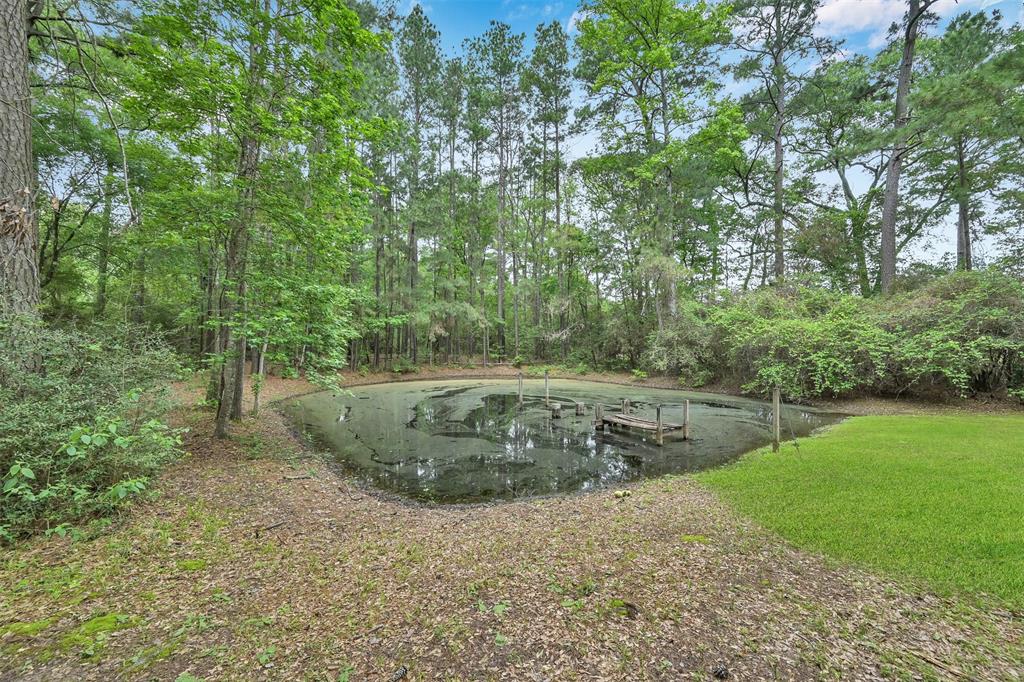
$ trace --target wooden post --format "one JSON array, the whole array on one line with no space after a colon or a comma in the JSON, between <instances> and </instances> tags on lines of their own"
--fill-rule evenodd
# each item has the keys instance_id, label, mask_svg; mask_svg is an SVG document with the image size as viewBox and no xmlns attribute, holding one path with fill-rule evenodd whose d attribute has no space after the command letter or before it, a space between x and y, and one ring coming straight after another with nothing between
<instances>
[{"instance_id":1,"label":"wooden post","mask_svg":"<svg viewBox=\"0 0 1024 682\"><path fill-rule=\"evenodd\" d=\"M544 373L545 385L545 405L548 406L550 405L549 394L549 372L546 368Z\"/></svg>"},{"instance_id":2,"label":"wooden post","mask_svg":"<svg viewBox=\"0 0 1024 682\"><path fill-rule=\"evenodd\" d=\"M561 419L561 403L556 402L551 404L551 415L552 419Z\"/></svg>"},{"instance_id":3,"label":"wooden post","mask_svg":"<svg viewBox=\"0 0 1024 682\"><path fill-rule=\"evenodd\" d=\"M659 446L663 446L663 431L662 410L662 406L658 405L656 409L656 419L657 423L656 428L656 439Z\"/></svg>"},{"instance_id":4,"label":"wooden post","mask_svg":"<svg viewBox=\"0 0 1024 682\"><path fill-rule=\"evenodd\" d=\"M518 405L521 407L523 404L523 375L522 371L518 371Z\"/></svg>"},{"instance_id":5,"label":"wooden post","mask_svg":"<svg viewBox=\"0 0 1024 682\"><path fill-rule=\"evenodd\" d=\"M576 416L581 416L585 414L585 407L584 403L580 402L575 402L575 412Z\"/></svg>"},{"instance_id":6,"label":"wooden post","mask_svg":"<svg viewBox=\"0 0 1024 682\"><path fill-rule=\"evenodd\" d=\"M772 448L773 452L778 452L780 448L781 424L781 394L780 389L777 385L773 391L772 424Z\"/></svg>"},{"instance_id":7,"label":"wooden post","mask_svg":"<svg viewBox=\"0 0 1024 682\"><path fill-rule=\"evenodd\" d=\"M630 406L630 402L628 398L623 398L621 404L621 410L622 414L627 415L629 414Z\"/></svg>"},{"instance_id":8,"label":"wooden post","mask_svg":"<svg viewBox=\"0 0 1024 682\"><path fill-rule=\"evenodd\" d=\"M685 399L684 406L683 433L683 440L690 440L690 401Z\"/></svg>"},{"instance_id":9,"label":"wooden post","mask_svg":"<svg viewBox=\"0 0 1024 682\"><path fill-rule=\"evenodd\" d=\"M594 419L595 428L603 430L603 408L602 404L598 402L599 403L595 403L595 421Z\"/></svg>"}]
</instances>

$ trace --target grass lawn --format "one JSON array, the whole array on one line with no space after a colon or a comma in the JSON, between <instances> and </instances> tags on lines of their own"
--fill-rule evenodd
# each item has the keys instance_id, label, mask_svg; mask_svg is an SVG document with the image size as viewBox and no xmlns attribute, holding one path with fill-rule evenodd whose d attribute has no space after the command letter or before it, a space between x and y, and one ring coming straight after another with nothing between
<instances>
[{"instance_id":1,"label":"grass lawn","mask_svg":"<svg viewBox=\"0 0 1024 682\"><path fill-rule=\"evenodd\" d=\"M777 456L764 449L751 454L732 466L699 474L699 479L719 493L734 506L798 546L905 578L921 579L939 593L989 593L1016 607L1024 606L1024 416L947 415L854 417L824 434L794 444L785 444Z\"/></svg>"}]
</instances>

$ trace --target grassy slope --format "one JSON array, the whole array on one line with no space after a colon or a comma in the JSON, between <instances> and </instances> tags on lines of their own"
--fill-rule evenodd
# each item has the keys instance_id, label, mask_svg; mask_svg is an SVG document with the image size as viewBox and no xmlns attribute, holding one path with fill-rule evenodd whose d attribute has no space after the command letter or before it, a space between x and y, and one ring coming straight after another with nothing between
<instances>
[{"instance_id":1,"label":"grassy slope","mask_svg":"<svg viewBox=\"0 0 1024 682\"><path fill-rule=\"evenodd\" d=\"M700 474L700 478L741 510L799 546L914 579L923 579L941 593L964 591L989 593L1019 607L1024 599L1024 416L906 416L853 418L818 437L802 441L798 448L786 443L778 456L762 449L732 466Z\"/></svg>"}]
</instances>

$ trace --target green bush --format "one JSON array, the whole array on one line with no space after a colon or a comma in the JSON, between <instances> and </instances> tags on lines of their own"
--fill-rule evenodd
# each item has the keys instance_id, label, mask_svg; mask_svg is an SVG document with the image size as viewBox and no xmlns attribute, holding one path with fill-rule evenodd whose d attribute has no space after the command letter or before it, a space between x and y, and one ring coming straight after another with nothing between
<instances>
[{"instance_id":1,"label":"green bush","mask_svg":"<svg viewBox=\"0 0 1024 682\"><path fill-rule=\"evenodd\" d=\"M642 369L662 374L670 373L679 375L681 381L690 386L702 386L710 379L711 373L709 368L711 333L703 317L702 307L696 301L681 306L675 324L660 331L655 330L647 338L647 347L642 357Z\"/></svg>"},{"instance_id":2,"label":"green bush","mask_svg":"<svg viewBox=\"0 0 1024 682\"><path fill-rule=\"evenodd\" d=\"M707 316L712 338L708 345L698 338L671 352L682 358L689 352L704 359L696 366L711 367L718 379L738 385L748 392L765 395L777 384L790 400L867 393L887 395L911 394L926 397L987 393L1016 395L1024 385L1024 286L997 271L945 275L919 290L888 299L865 300L806 286L764 289L726 301Z\"/></svg>"},{"instance_id":3,"label":"green bush","mask_svg":"<svg viewBox=\"0 0 1024 682\"><path fill-rule=\"evenodd\" d=\"M392 372L398 374L411 374L419 372L419 367L406 358L400 357L392 363Z\"/></svg>"},{"instance_id":4,"label":"green bush","mask_svg":"<svg viewBox=\"0 0 1024 682\"><path fill-rule=\"evenodd\" d=\"M918 291L887 301L881 315L881 325L899 338L889 382L881 388L889 392L909 392L923 395L947 393L966 394L988 393L1003 394L1024 388L1024 284L1004 274L992 270L979 272L959 272L936 280Z\"/></svg>"},{"instance_id":5,"label":"green bush","mask_svg":"<svg viewBox=\"0 0 1024 682\"><path fill-rule=\"evenodd\" d=\"M752 307L742 303L718 312L713 319L726 366L747 392L767 395L777 384L790 400L825 395L835 396L850 394L870 387L884 375L893 346L893 339L873 321L860 302L852 298L837 298L830 306L820 307L804 298L805 293L816 299L818 292L800 290L775 296L795 298L787 305L759 306L772 296L763 292ZM770 318L756 313L759 309L770 313Z\"/></svg>"},{"instance_id":6,"label":"green bush","mask_svg":"<svg viewBox=\"0 0 1024 682\"><path fill-rule=\"evenodd\" d=\"M70 525L88 516L107 514L146 488L150 476L178 453L179 435L160 420L170 403L164 391L156 389L180 372L175 356L161 340L138 327L59 329L35 320L4 318L0 320L0 441L0 480L3 504L0 510L0 534L8 539L42 529L63 534Z\"/></svg>"}]
</instances>

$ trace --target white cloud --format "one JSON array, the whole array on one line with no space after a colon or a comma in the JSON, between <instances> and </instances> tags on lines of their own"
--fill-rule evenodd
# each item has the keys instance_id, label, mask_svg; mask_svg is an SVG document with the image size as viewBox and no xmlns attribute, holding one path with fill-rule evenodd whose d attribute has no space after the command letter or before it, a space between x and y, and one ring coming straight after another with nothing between
<instances>
[{"instance_id":1,"label":"white cloud","mask_svg":"<svg viewBox=\"0 0 1024 682\"><path fill-rule=\"evenodd\" d=\"M891 24L901 22L907 7L905 0L825 0L818 12L819 32L826 35L839 36L865 31L872 31L871 41L875 47L885 43L885 33ZM995 5L1003 4L1003 0L939 0L930 10L941 17L947 17L966 11L989 8Z\"/></svg>"},{"instance_id":2,"label":"white cloud","mask_svg":"<svg viewBox=\"0 0 1024 682\"><path fill-rule=\"evenodd\" d=\"M879 30L871 34L867 43L868 49L879 50L888 44L889 39L887 31L883 30Z\"/></svg>"},{"instance_id":3,"label":"white cloud","mask_svg":"<svg viewBox=\"0 0 1024 682\"><path fill-rule=\"evenodd\" d=\"M584 12L578 9L577 9L570 16L566 24L566 31L571 34L576 32L578 29L578 24L584 17Z\"/></svg>"},{"instance_id":4,"label":"white cloud","mask_svg":"<svg viewBox=\"0 0 1024 682\"><path fill-rule=\"evenodd\" d=\"M900 0L826 0L818 11L819 30L828 35L836 35L867 30L886 30L891 23L901 20L906 4Z\"/></svg>"},{"instance_id":5,"label":"white cloud","mask_svg":"<svg viewBox=\"0 0 1024 682\"><path fill-rule=\"evenodd\" d=\"M431 14L433 10L433 6L425 3L420 0L409 0L405 4L403 9L398 12L402 16L408 16L416 6L420 6L422 10L425 14Z\"/></svg>"}]
</instances>

